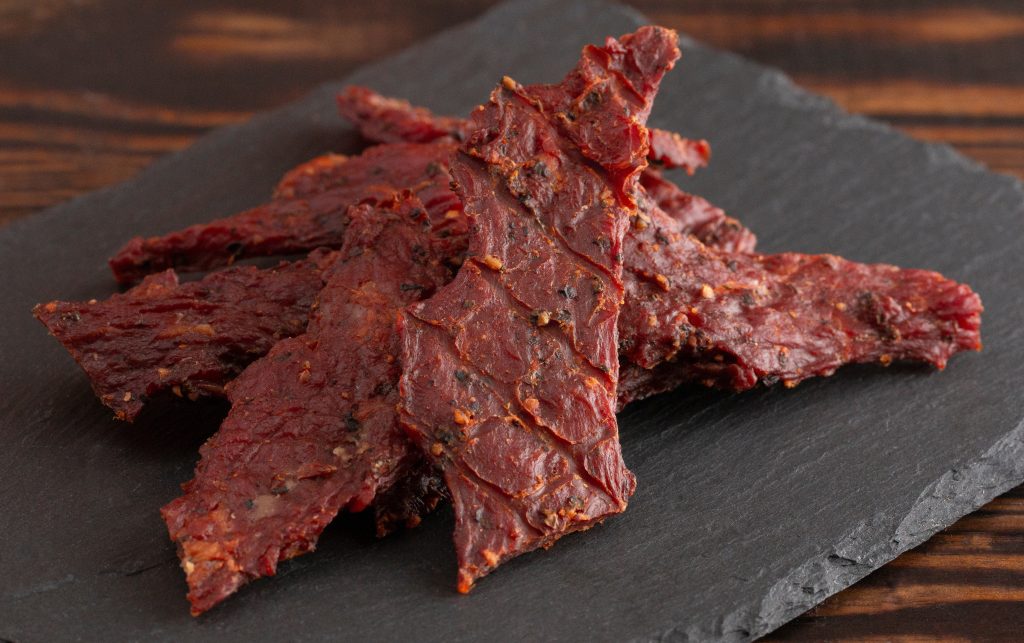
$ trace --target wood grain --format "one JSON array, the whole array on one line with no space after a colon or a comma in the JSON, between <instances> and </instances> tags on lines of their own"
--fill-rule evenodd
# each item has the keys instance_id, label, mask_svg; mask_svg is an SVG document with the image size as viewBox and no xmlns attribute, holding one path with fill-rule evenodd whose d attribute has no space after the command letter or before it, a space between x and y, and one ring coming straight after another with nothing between
<instances>
[{"instance_id":1,"label":"wood grain","mask_svg":"<svg viewBox=\"0 0 1024 643\"><path fill-rule=\"evenodd\" d=\"M154 159L184 147L211 128L244 120L253 113L293 100L321 82L337 79L356 67L487 9L492 0L344 3L223 0L186 3L163 0L0 0L0 225L88 191L130 178ZM684 31L704 41L786 70L799 84L829 96L849 110L884 120L920 139L947 142L995 170L1024 177L1024 4L1017 0L637 0L632 3L656 21ZM775 640L1019 640L1024 629L1024 486L1000 498L773 634Z\"/></svg>"}]
</instances>

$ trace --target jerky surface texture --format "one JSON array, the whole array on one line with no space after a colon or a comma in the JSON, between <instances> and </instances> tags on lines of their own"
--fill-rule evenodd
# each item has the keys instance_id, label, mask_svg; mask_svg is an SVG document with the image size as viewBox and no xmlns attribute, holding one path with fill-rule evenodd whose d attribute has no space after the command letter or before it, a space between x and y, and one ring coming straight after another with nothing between
<instances>
[{"instance_id":1,"label":"jerky surface texture","mask_svg":"<svg viewBox=\"0 0 1024 643\"><path fill-rule=\"evenodd\" d=\"M618 370L617 323L622 295L620 247L630 218L636 214L637 177L647 162L648 140L644 124L660 79L679 56L674 32L658 28L644 28L619 40L585 48L578 66L559 85L523 87L508 78L471 117L469 134L451 169L472 225L469 256L454 281L401 317L403 375L401 380L402 416L411 436L441 469L454 504L459 591L468 592L476 580L513 556L551 544L567 533L582 530L624 509L636 483L622 460L614 411Z\"/></svg>"}]
</instances>

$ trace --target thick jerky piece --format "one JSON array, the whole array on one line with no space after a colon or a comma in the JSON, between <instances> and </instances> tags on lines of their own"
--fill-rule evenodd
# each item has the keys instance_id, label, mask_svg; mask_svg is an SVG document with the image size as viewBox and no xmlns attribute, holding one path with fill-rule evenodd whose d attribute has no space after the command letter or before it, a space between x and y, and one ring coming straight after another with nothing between
<instances>
[{"instance_id":1,"label":"thick jerky piece","mask_svg":"<svg viewBox=\"0 0 1024 643\"><path fill-rule=\"evenodd\" d=\"M379 143L414 142L422 143L448 139L459 141L465 140L469 133L469 123L462 119L436 115L426 108L412 106L408 101L383 96L368 88L360 86L348 86L336 97L340 114L356 126L362 136L370 141ZM687 139L676 133L651 128L649 140L649 157L651 161L667 168L683 168L691 175L696 169L706 166L710 156L710 144L705 140Z\"/></svg>"},{"instance_id":2,"label":"thick jerky piece","mask_svg":"<svg viewBox=\"0 0 1024 643\"><path fill-rule=\"evenodd\" d=\"M210 275L200 281L179 284L176 274L170 270L147 277L140 285L104 301L74 302L53 302L36 306L33 313L65 347L88 375L96 394L121 420L133 421L148 399L167 391L194 399L200 396L222 394L223 386L254 360L266 353L280 339L302 333L306 326L309 307L322 286L321 273L331 262L332 254L317 252L309 260L282 264L273 269L235 268Z\"/></svg>"},{"instance_id":3,"label":"thick jerky piece","mask_svg":"<svg viewBox=\"0 0 1024 643\"><path fill-rule=\"evenodd\" d=\"M687 382L697 382L730 390L746 390L760 383L782 382L790 387L808 377L830 375L842 364L907 360L930 363L941 370L954 352L980 349L980 299L970 288L929 271L901 269L893 266L859 264L829 255L782 254L769 256L737 253L720 255L687 235L669 231L672 221L649 202L650 221L626 237L626 255L635 259L625 271L626 301L620 321L622 360L632 365L624 379L622 403Z\"/></svg>"},{"instance_id":4,"label":"thick jerky piece","mask_svg":"<svg viewBox=\"0 0 1024 643\"><path fill-rule=\"evenodd\" d=\"M621 242L630 217L636 214L634 194L647 151L646 118L659 81L679 55L674 32L648 27L602 47L585 47L579 66L559 85L523 88L508 79L471 118L472 132L451 168L472 224L470 255L453 282L430 299L410 307L398 321L402 338L402 418L411 436L441 469L455 508L459 591L468 592L476 580L513 556L551 544L567 533L585 529L625 508L636 482L622 461L614 413L617 372L616 324L621 300Z\"/></svg>"},{"instance_id":5,"label":"thick jerky piece","mask_svg":"<svg viewBox=\"0 0 1024 643\"><path fill-rule=\"evenodd\" d=\"M252 579L274 574L279 561L311 551L322 530L344 507L357 512L372 502L379 489L385 489L422 459L397 424L398 341L394 326L397 309L428 294L447 279L447 270L430 256L427 220L419 201L404 196L395 204L353 207L351 229L335 264L325 272L327 282L314 304L306 334L279 342L264 358L250 365L227 389L232 408L220 429L202 448L194 479L183 486L185 494L162 509L171 537L178 545L194 615L205 611Z\"/></svg>"},{"instance_id":6,"label":"thick jerky piece","mask_svg":"<svg viewBox=\"0 0 1024 643\"><path fill-rule=\"evenodd\" d=\"M348 221L346 214L349 206L357 203L390 199L401 189L426 190L436 194L437 160L450 154L451 143L443 143L438 146L402 144L377 146L356 157L323 157L305 165L287 175L277 191L279 197L269 203L230 217L194 226L162 236L133 239L110 260L110 266L119 282L132 283L147 274L169 268L185 271L199 271L229 264L241 257L284 255L309 251L319 247L337 248L342 245ZM314 190L305 191L302 197L291 196L304 187L302 177L316 162L333 167L332 182Z\"/></svg>"}]
</instances>

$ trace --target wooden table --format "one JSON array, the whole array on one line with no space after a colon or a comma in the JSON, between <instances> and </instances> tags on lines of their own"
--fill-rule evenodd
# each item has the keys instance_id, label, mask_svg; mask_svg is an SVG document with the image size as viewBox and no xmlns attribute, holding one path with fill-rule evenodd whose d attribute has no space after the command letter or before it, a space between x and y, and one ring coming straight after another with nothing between
<instances>
[{"instance_id":1,"label":"wooden table","mask_svg":"<svg viewBox=\"0 0 1024 643\"><path fill-rule=\"evenodd\" d=\"M0 0L0 225L91 190L125 180L159 156L184 148L207 129L247 119L252 113L289 102L323 81L339 78L362 63L397 50L423 36L476 15L492 3L486 0L400 2L395 0L338 3L223 0L201 3L123 0ZM1019 0L684 0L635 0L635 5L657 22L789 72L799 84L832 97L849 110L879 118L921 139L948 142L995 170L1024 177L1024 3ZM1024 633L1024 490L1023 486L998 499L775 633L779 640L987 638L1020 639Z\"/></svg>"}]
</instances>

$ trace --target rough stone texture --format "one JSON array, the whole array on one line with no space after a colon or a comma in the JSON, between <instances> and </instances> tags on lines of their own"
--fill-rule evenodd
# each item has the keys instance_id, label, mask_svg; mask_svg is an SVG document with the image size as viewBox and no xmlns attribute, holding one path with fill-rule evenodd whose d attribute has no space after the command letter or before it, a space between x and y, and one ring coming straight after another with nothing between
<instances>
[{"instance_id":1,"label":"rough stone texture","mask_svg":"<svg viewBox=\"0 0 1024 643\"><path fill-rule=\"evenodd\" d=\"M153 406L130 428L112 420L70 358L30 316L34 302L106 296L114 286L104 260L134 234L155 234L260 203L284 170L321 151L352 151L356 137L334 114L333 94L341 84L324 87L297 104L206 137L190 150L162 161L128 184L87 196L0 230L0 325L0 391L0 519L0 638L21 641L81 639L417 638L459 640L500 634L504 639L745 639L769 631L1024 479L1024 302L1024 189L1019 182L987 172L946 147L920 144L792 87L784 76L690 42L659 98L651 124L711 139L715 154L710 168L683 182L753 227L765 251L831 251L859 261L881 261L939 270L978 289L986 305L983 353L957 356L944 374L908 367L846 369L828 380L738 395L680 391L641 403L619 416L625 459L640 481L629 510L613 522L511 563L467 597L452 591L451 515L441 512L414 531L376 542L368 520L350 516L327 530L317 553L282 566L276 580L256 584L199 620L189 617L181 574L157 512L190 474L199 444L216 426L225 409L217 404ZM447 113L466 113L505 72L522 82L549 81L573 62L582 43L632 30L642 19L629 11L599 2L537 0L510 5L354 75L351 79Z\"/></svg>"}]
</instances>

